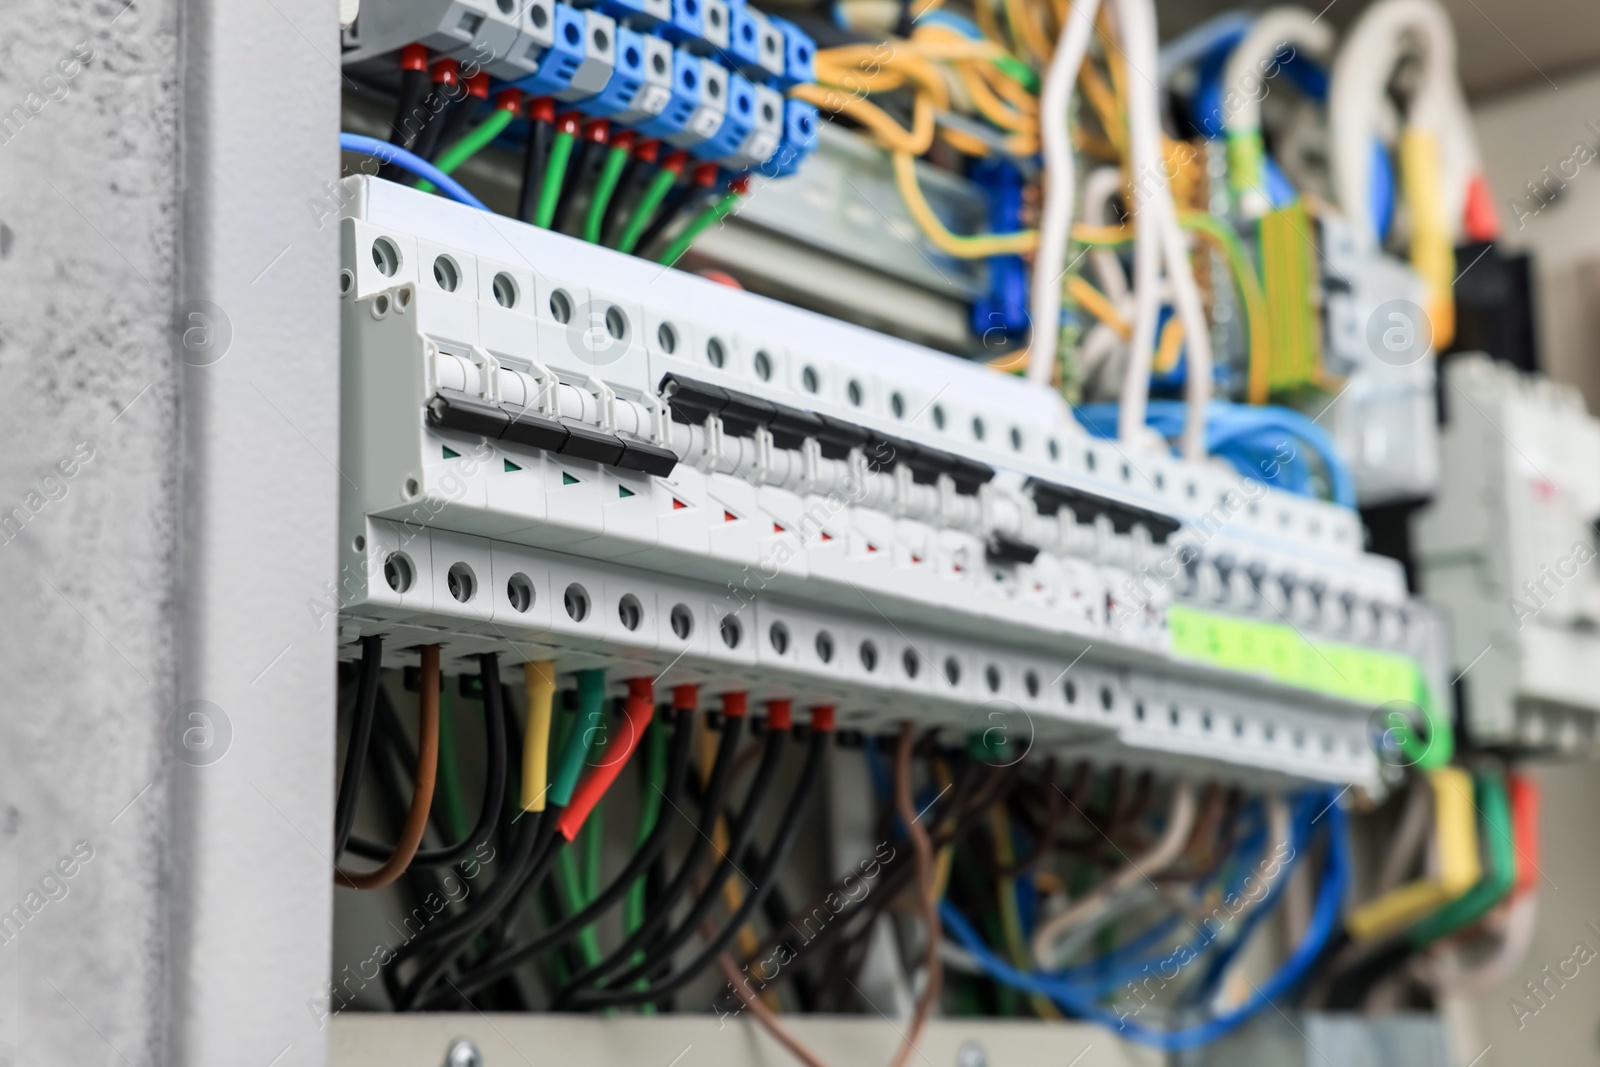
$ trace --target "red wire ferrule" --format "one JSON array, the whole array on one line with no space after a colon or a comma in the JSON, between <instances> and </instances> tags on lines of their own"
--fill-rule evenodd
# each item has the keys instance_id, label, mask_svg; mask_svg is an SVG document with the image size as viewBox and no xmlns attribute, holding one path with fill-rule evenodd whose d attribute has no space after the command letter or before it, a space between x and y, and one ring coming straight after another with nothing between
<instances>
[{"instance_id":1,"label":"red wire ferrule","mask_svg":"<svg viewBox=\"0 0 1600 1067\"><path fill-rule=\"evenodd\" d=\"M661 141L654 138L644 138L637 143L634 153L636 159L649 163L657 163Z\"/></svg>"},{"instance_id":2,"label":"red wire ferrule","mask_svg":"<svg viewBox=\"0 0 1600 1067\"><path fill-rule=\"evenodd\" d=\"M551 97L530 98L528 113L530 121L549 123L553 124L555 116L554 101Z\"/></svg>"},{"instance_id":3,"label":"red wire ferrule","mask_svg":"<svg viewBox=\"0 0 1600 1067\"><path fill-rule=\"evenodd\" d=\"M675 710L692 711L698 707L698 685L685 684L673 687L672 700L672 705Z\"/></svg>"},{"instance_id":4,"label":"red wire ferrule","mask_svg":"<svg viewBox=\"0 0 1600 1067\"><path fill-rule=\"evenodd\" d=\"M1509 778L1513 826L1513 838L1517 847L1516 875L1512 895L1519 896L1534 889L1540 876L1539 867L1540 848L1539 817L1541 796L1539 783L1525 773L1512 773Z\"/></svg>"},{"instance_id":5,"label":"red wire ferrule","mask_svg":"<svg viewBox=\"0 0 1600 1067\"><path fill-rule=\"evenodd\" d=\"M815 731L832 732L835 728L835 707L830 705L823 705L812 708L811 729Z\"/></svg>"},{"instance_id":6,"label":"red wire ferrule","mask_svg":"<svg viewBox=\"0 0 1600 1067\"><path fill-rule=\"evenodd\" d=\"M428 67L428 49L420 43L414 43L404 47L401 51L401 59L400 66L402 71L426 71Z\"/></svg>"},{"instance_id":7,"label":"red wire ferrule","mask_svg":"<svg viewBox=\"0 0 1600 1067\"><path fill-rule=\"evenodd\" d=\"M583 128L583 137L591 142L599 144L606 144L609 138L610 124L606 119L594 119Z\"/></svg>"},{"instance_id":8,"label":"red wire ferrule","mask_svg":"<svg viewBox=\"0 0 1600 1067\"><path fill-rule=\"evenodd\" d=\"M469 95L476 97L481 100L488 100L489 80L488 72L479 72L467 80L467 88Z\"/></svg>"},{"instance_id":9,"label":"red wire ferrule","mask_svg":"<svg viewBox=\"0 0 1600 1067\"><path fill-rule=\"evenodd\" d=\"M506 110L516 113L520 110L522 93L514 88L507 88L497 95L495 103L496 110Z\"/></svg>"},{"instance_id":10,"label":"red wire ferrule","mask_svg":"<svg viewBox=\"0 0 1600 1067\"><path fill-rule=\"evenodd\" d=\"M662 163L662 169L668 170L675 175L681 175L688 158L688 153L684 150L679 149L670 153Z\"/></svg>"},{"instance_id":11,"label":"red wire ferrule","mask_svg":"<svg viewBox=\"0 0 1600 1067\"><path fill-rule=\"evenodd\" d=\"M435 84L446 85L454 85L460 82L459 65L454 59L440 59L434 64L432 72L432 80Z\"/></svg>"},{"instance_id":12,"label":"red wire ferrule","mask_svg":"<svg viewBox=\"0 0 1600 1067\"><path fill-rule=\"evenodd\" d=\"M694 184L708 188L715 185L719 167L715 162L706 162L698 165L693 173L692 180Z\"/></svg>"},{"instance_id":13,"label":"red wire ferrule","mask_svg":"<svg viewBox=\"0 0 1600 1067\"><path fill-rule=\"evenodd\" d=\"M750 181L749 174L740 174L731 179L729 183L729 188L731 192L739 195L743 195L748 192Z\"/></svg>"},{"instance_id":14,"label":"red wire ferrule","mask_svg":"<svg viewBox=\"0 0 1600 1067\"><path fill-rule=\"evenodd\" d=\"M743 692L731 692L722 694L722 708L725 718L745 718L748 713L748 707L747 694Z\"/></svg>"},{"instance_id":15,"label":"red wire ferrule","mask_svg":"<svg viewBox=\"0 0 1600 1067\"><path fill-rule=\"evenodd\" d=\"M581 114L575 111L561 114L556 119L556 124L561 132L575 136L580 132Z\"/></svg>"},{"instance_id":16,"label":"red wire ferrule","mask_svg":"<svg viewBox=\"0 0 1600 1067\"><path fill-rule=\"evenodd\" d=\"M790 730L793 724L792 703L789 699L776 699L768 701L767 706L768 710L767 727L772 730Z\"/></svg>"}]
</instances>

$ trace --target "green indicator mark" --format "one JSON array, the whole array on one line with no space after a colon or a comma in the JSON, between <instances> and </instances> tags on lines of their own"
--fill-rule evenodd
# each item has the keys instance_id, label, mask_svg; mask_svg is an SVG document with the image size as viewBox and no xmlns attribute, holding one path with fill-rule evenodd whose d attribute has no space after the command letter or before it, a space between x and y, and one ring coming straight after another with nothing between
<instances>
[{"instance_id":1,"label":"green indicator mark","mask_svg":"<svg viewBox=\"0 0 1600 1067\"><path fill-rule=\"evenodd\" d=\"M562 477L564 486L574 484L578 484L579 480L563 470Z\"/></svg>"},{"instance_id":2,"label":"green indicator mark","mask_svg":"<svg viewBox=\"0 0 1600 1067\"><path fill-rule=\"evenodd\" d=\"M504 466L504 471L508 473L522 470L522 468L508 459L503 460Z\"/></svg>"},{"instance_id":3,"label":"green indicator mark","mask_svg":"<svg viewBox=\"0 0 1600 1067\"><path fill-rule=\"evenodd\" d=\"M443 459L459 458L459 453L447 446L443 446L442 451Z\"/></svg>"},{"instance_id":4,"label":"green indicator mark","mask_svg":"<svg viewBox=\"0 0 1600 1067\"><path fill-rule=\"evenodd\" d=\"M624 486L619 485L619 498L626 498L635 496L635 493L631 490Z\"/></svg>"}]
</instances>

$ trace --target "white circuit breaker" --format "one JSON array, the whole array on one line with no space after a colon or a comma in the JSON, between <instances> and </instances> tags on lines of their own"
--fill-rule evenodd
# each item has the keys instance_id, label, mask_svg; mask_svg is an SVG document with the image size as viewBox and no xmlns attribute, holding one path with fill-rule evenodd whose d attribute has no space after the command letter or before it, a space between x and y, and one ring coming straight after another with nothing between
<instances>
[{"instance_id":1,"label":"white circuit breaker","mask_svg":"<svg viewBox=\"0 0 1600 1067\"><path fill-rule=\"evenodd\" d=\"M1572 751L1592 744L1600 705L1600 561L1596 560L1594 521L1600 517L1600 428L1575 388L1523 373L1478 355L1454 360L1446 367L1444 399L1448 417L1441 439L1442 480L1436 501L1415 523L1415 544L1424 594L1445 614L1469 732L1475 742Z\"/></svg>"},{"instance_id":2,"label":"white circuit breaker","mask_svg":"<svg viewBox=\"0 0 1600 1067\"><path fill-rule=\"evenodd\" d=\"M346 647L361 633L387 632L398 664L414 644L444 642L447 658L492 650L653 678L838 705L842 723L883 723L903 717L977 730L1001 713L1041 742L1165 767L1207 761L1221 774L1376 784L1380 771L1369 743L1369 704L1288 683L1249 661L1224 664L1174 655L1173 606L1267 625L1296 641L1297 655L1334 662L1336 645L1425 659L1437 645L1432 617L1409 599L1397 564L1362 552L1359 517L1338 505L1270 490L1221 466L1126 452L1084 435L1054 394L963 360L377 179L353 178L343 228L343 578L339 604Z\"/></svg>"}]
</instances>

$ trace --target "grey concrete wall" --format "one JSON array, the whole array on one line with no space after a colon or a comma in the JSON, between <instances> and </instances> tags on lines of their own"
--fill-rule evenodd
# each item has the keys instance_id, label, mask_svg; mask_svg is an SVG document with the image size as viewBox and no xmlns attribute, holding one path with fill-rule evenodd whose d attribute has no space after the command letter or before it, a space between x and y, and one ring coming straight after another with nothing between
<instances>
[{"instance_id":1,"label":"grey concrete wall","mask_svg":"<svg viewBox=\"0 0 1600 1067\"><path fill-rule=\"evenodd\" d=\"M328 0L14 0L0 7L0 1064L323 1064L327 1039L311 1006L327 976L334 635L305 607L334 571L337 434L336 243L305 205L337 168L337 5Z\"/></svg>"}]
</instances>

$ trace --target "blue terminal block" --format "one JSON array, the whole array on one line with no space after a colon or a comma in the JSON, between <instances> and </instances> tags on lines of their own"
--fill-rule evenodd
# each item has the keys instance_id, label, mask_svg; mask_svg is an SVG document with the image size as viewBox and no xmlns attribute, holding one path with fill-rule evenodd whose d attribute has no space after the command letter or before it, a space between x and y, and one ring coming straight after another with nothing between
<instances>
[{"instance_id":1,"label":"blue terminal block","mask_svg":"<svg viewBox=\"0 0 1600 1067\"><path fill-rule=\"evenodd\" d=\"M658 28L658 34L674 44L690 44L699 42L703 36L703 13L700 0L672 0L670 19Z\"/></svg>"},{"instance_id":2,"label":"blue terminal block","mask_svg":"<svg viewBox=\"0 0 1600 1067\"><path fill-rule=\"evenodd\" d=\"M554 96L570 87L573 77L582 65L586 55L585 44L586 22L584 12L559 1L555 4L555 18L553 42L543 58L536 73L515 83L517 88L532 96Z\"/></svg>"},{"instance_id":3,"label":"blue terminal block","mask_svg":"<svg viewBox=\"0 0 1600 1067\"><path fill-rule=\"evenodd\" d=\"M576 107L584 113L600 117L610 117L629 111L644 81L646 56L643 35L620 25L615 30L614 66L609 80L600 92L576 103Z\"/></svg>"},{"instance_id":4,"label":"blue terminal block","mask_svg":"<svg viewBox=\"0 0 1600 1067\"><path fill-rule=\"evenodd\" d=\"M681 133L699 107L701 94L700 58L684 51L674 50L672 62L671 94L666 106L653 118L637 127L643 136L665 139Z\"/></svg>"},{"instance_id":5,"label":"blue terminal block","mask_svg":"<svg viewBox=\"0 0 1600 1067\"><path fill-rule=\"evenodd\" d=\"M974 333L981 337L998 328L1007 338L1022 337L1028 330L1028 289L1026 271L1020 256L1009 254L987 258L987 292L974 303L972 311ZM973 164L969 176L986 192L989 208L987 221L992 232L1009 233L1021 228L1023 189L1022 174L1015 164L1006 159L980 159Z\"/></svg>"},{"instance_id":6,"label":"blue terminal block","mask_svg":"<svg viewBox=\"0 0 1600 1067\"><path fill-rule=\"evenodd\" d=\"M754 85L739 74L730 72L727 79L727 104L725 117L716 133L688 150L694 158L717 160L738 153L755 125L756 111L756 95Z\"/></svg>"},{"instance_id":7,"label":"blue terminal block","mask_svg":"<svg viewBox=\"0 0 1600 1067\"><path fill-rule=\"evenodd\" d=\"M805 157L815 150L818 136L819 114L814 106L799 100L785 100L783 138L776 152L760 169L765 176L773 178L787 176L795 171Z\"/></svg>"},{"instance_id":8,"label":"blue terminal block","mask_svg":"<svg viewBox=\"0 0 1600 1067\"><path fill-rule=\"evenodd\" d=\"M754 9L745 5L730 12L730 38L728 51L739 71L749 77L765 80L761 60L762 39L769 27L764 16Z\"/></svg>"},{"instance_id":9,"label":"blue terminal block","mask_svg":"<svg viewBox=\"0 0 1600 1067\"><path fill-rule=\"evenodd\" d=\"M787 20L768 15L768 22L783 35L784 47L784 73L777 78L777 86L785 91L796 85L815 82L814 59L816 50L815 43L811 36Z\"/></svg>"}]
</instances>

